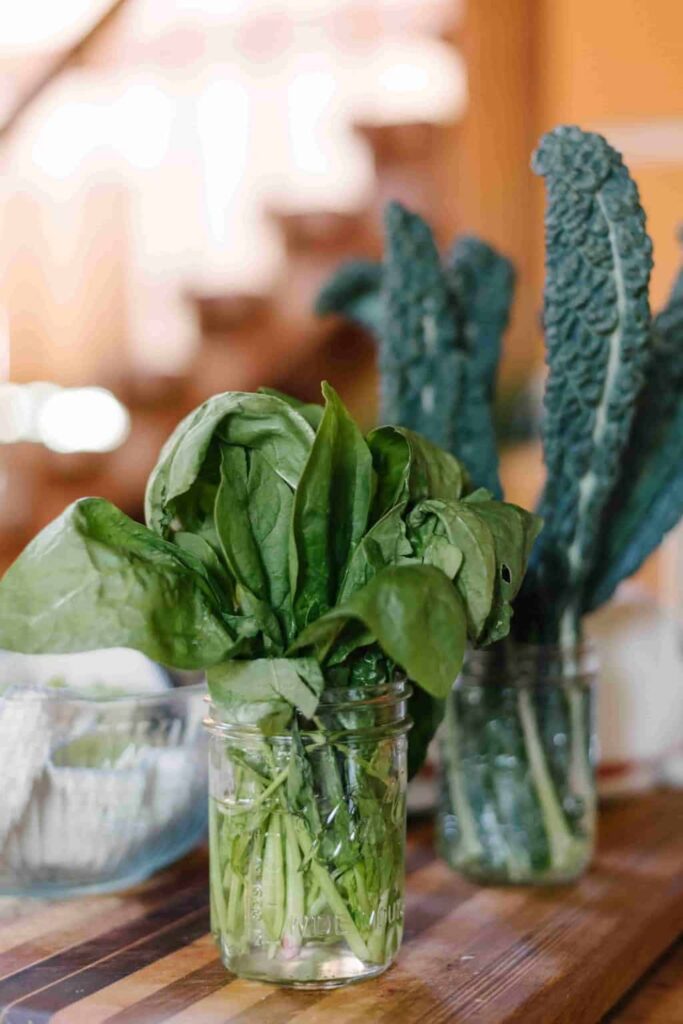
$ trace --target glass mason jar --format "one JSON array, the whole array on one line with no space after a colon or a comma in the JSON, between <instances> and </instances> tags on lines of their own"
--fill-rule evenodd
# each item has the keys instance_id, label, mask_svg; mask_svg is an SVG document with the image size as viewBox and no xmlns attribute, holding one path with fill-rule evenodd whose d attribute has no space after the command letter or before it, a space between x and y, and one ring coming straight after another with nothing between
<instances>
[{"instance_id":1,"label":"glass mason jar","mask_svg":"<svg viewBox=\"0 0 683 1024\"><path fill-rule=\"evenodd\" d=\"M438 821L440 851L451 866L475 881L486 883L534 884L570 882L580 876L590 863L594 845L596 808L593 685L597 669L592 650L509 644L471 652L447 702L440 742L440 807Z\"/></svg>"},{"instance_id":2,"label":"glass mason jar","mask_svg":"<svg viewBox=\"0 0 683 1024\"><path fill-rule=\"evenodd\" d=\"M213 704L206 722L210 732L210 881L212 926L225 966L241 977L303 987L328 988L380 974L391 964L399 948L403 930L408 718L406 705L411 691L404 679L366 689L334 688L323 693L314 722L301 721L284 734L264 735L258 728L235 724L225 706Z\"/></svg>"}]
</instances>

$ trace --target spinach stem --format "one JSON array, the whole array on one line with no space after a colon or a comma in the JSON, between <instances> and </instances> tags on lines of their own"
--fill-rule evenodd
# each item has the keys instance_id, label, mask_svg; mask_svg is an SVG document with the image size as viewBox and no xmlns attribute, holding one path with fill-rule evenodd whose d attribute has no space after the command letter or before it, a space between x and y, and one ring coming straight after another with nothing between
<instances>
[{"instance_id":1,"label":"spinach stem","mask_svg":"<svg viewBox=\"0 0 683 1024\"><path fill-rule=\"evenodd\" d=\"M227 811L227 816L232 817L242 814L248 814L267 800L283 783L287 779L289 772L289 768L285 768L278 773L275 777L262 791L258 796L249 802L246 806L233 809Z\"/></svg>"},{"instance_id":2,"label":"spinach stem","mask_svg":"<svg viewBox=\"0 0 683 1024\"><path fill-rule=\"evenodd\" d=\"M291 813L284 814L285 832L286 886L286 900L285 921L287 948L287 952L292 954L299 948L302 935L303 921L305 914L305 896L301 854Z\"/></svg>"},{"instance_id":3,"label":"spinach stem","mask_svg":"<svg viewBox=\"0 0 683 1024\"><path fill-rule=\"evenodd\" d=\"M263 918L269 940L275 942L280 939L284 922L284 899L282 838L278 811L271 815L268 825L263 862L262 887Z\"/></svg>"},{"instance_id":4,"label":"spinach stem","mask_svg":"<svg viewBox=\"0 0 683 1024\"><path fill-rule=\"evenodd\" d=\"M294 818L295 829L301 850L305 858L310 858L310 867L331 909L338 918L346 938L353 953L362 961L369 961L371 957L367 946L356 926L345 902L328 872L318 861L312 850L312 840L303 822L299 818Z\"/></svg>"},{"instance_id":5,"label":"spinach stem","mask_svg":"<svg viewBox=\"0 0 683 1024\"><path fill-rule=\"evenodd\" d=\"M215 908L217 915L221 938L225 936L227 929L227 913L222 878L220 855L220 846L218 832L218 813L215 801L210 798L209 803L209 822L210 872L211 889L213 894Z\"/></svg>"}]
</instances>

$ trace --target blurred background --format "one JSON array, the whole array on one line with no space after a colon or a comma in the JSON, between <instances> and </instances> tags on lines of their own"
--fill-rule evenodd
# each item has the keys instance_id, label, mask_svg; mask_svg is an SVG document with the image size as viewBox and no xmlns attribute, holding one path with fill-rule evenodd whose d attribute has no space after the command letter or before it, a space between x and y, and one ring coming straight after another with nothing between
<instances>
[{"instance_id":1,"label":"blurred background","mask_svg":"<svg viewBox=\"0 0 683 1024\"><path fill-rule=\"evenodd\" d=\"M653 306L660 306L680 261L677 228L683 217L683 13L677 0L297 0L24 0L0 7L0 567L4 568L34 532L80 494L101 494L140 518L145 480L166 435L187 411L212 392L269 385L315 400L321 378L329 378L364 425L372 425L376 408L375 347L359 330L311 315L313 296L338 262L354 255L378 255L381 249L381 210L387 198L399 198L429 218L444 245L460 232L476 232L514 258L519 284L502 373L500 419L508 497L531 505L542 479L536 431L543 355L538 321L543 281L543 190L529 170L529 156L541 132L563 121L602 131L623 153L640 186L655 247ZM644 575L644 585L665 601L676 601L676 542L672 539Z\"/></svg>"}]
</instances>

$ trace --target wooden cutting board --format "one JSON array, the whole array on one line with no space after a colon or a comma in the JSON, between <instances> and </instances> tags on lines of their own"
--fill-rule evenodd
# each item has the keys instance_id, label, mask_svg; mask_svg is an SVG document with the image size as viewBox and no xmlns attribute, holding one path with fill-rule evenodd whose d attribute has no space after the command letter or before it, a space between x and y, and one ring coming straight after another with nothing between
<instances>
[{"instance_id":1,"label":"wooden cutting board","mask_svg":"<svg viewBox=\"0 0 683 1024\"><path fill-rule=\"evenodd\" d=\"M434 857L427 826L410 832L406 937L397 965L379 979L327 993L289 990L235 979L220 966L208 929L206 853L199 852L143 886L124 894L52 903L0 900L0 1020L5 1024L281 1024L533 1024L594 1024L683 932L683 793L659 793L615 805L602 812L599 851L593 870L576 886L540 889L478 888L465 882Z\"/></svg>"}]
</instances>

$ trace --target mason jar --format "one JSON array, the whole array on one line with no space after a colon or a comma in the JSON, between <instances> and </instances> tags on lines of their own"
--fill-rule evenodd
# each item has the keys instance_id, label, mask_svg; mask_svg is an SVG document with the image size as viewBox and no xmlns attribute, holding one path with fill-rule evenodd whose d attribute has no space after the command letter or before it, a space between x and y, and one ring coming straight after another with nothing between
<instances>
[{"instance_id":1,"label":"mason jar","mask_svg":"<svg viewBox=\"0 0 683 1024\"><path fill-rule=\"evenodd\" d=\"M378 975L390 965L399 950L403 930L408 714L409 687L403 679L364 689L334 688L324 691L314 721L297 721L285 732L268 736L257 728L236 724L227 708L213 703L206 721L210 734L209 779L211 925L225 966L238 976L300 987L329 988Z\"/></svg>"},{"instance_id":2,"label":"mason jar","mask_svg":"<svg viewBox=\"0 0 683 1024\"><path fill-rule=\"evenodd\" d=\"M534 884L571 882L588 868L594 849L596 810L594 706L595 657L591 649L505 644L485 650L471 651L448 699L440 739L440 805L438 820L439 850L451 866L475 881L486 883Z\"/></svg>"}]
</instances>

